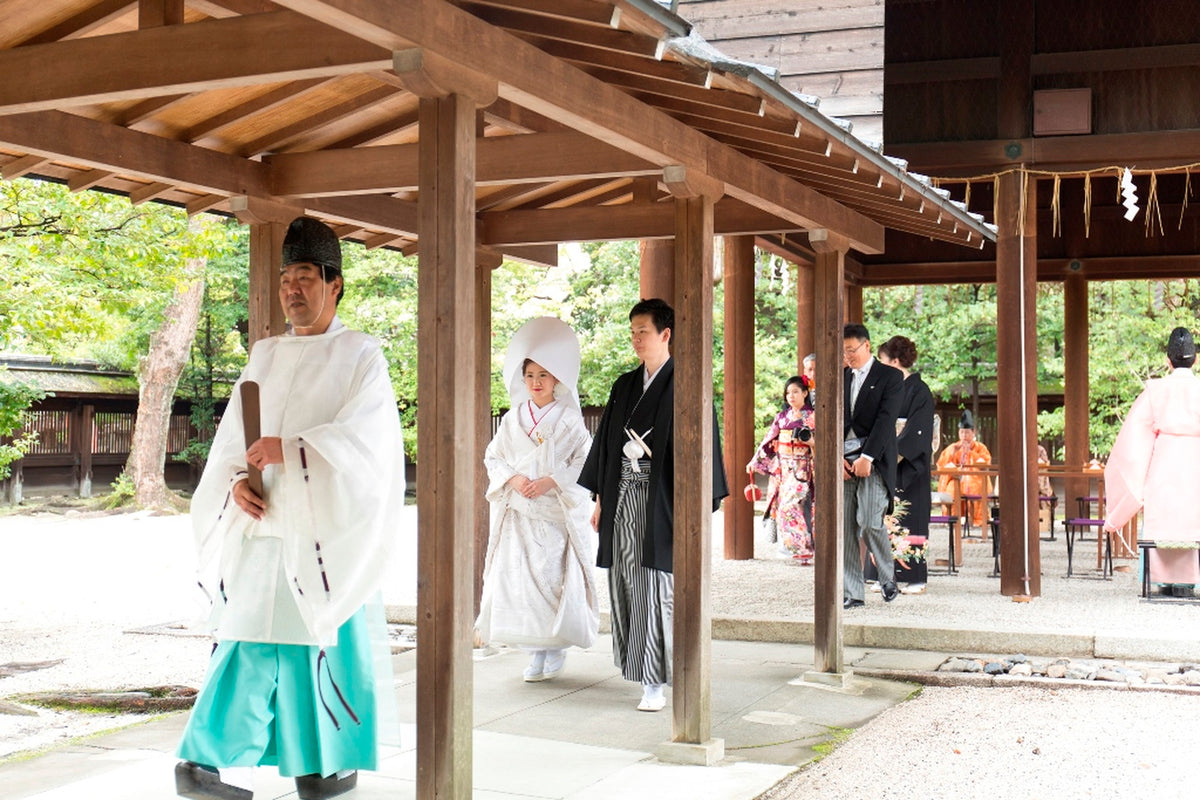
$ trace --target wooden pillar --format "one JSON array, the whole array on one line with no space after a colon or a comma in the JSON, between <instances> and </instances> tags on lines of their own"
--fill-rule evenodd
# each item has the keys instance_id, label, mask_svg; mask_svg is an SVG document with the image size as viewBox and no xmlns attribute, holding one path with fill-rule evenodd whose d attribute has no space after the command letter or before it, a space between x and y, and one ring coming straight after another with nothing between
<instances>
[{"instance_id":1,"label":"wooden pillar","mask_svg":"<svg viewBox=\"0 0 1200 800\"><path fill-rule=\"evenodd\" d=\"M756 448L754 422L754 236L731 236L724 239L725 322L724 329L724 446L725 468L732 496L724 502L724 558L729 559L752 559L754 555L754 508L741 491L746 482L745 465Z\"/></svg>"},{"instance_id":2,"label":"wooden pillar","mask_svg":"<svg viewBox=\"0 0 1200 800\"><path fill-rule=\"evenodd\" d=\"M816 556L814 563L814 672L840 675L843 671L843 646L842 623L844 508L841 443L844 437L843 420L843 337L845 294L844 261L848 246L844 238L823 229L810 231L809 239L816 252L814 268L814 296L817 300L810 323L817 359L814 446L814 523Z\"/></svg>"},{"instance_id":3,"label":"wooden pillar","mask_svg":"<svg viewBox=\"0 0 1200 800\"><path fill-rule=\"evenodd\" d=\"M1022 598L1040 596L1040 564L1036 448L1037 357L1036 352L1036 181L1024 172L1003 174L998 180L997 295L997 318L1004 322L997 328L997 461L1001 466L999 493L1001 497L1001 594Z\"/></svg>"},{"instance_id":4,"label":"wooden pillar","mask_svg":"<svg viewBox=\"0 0 1200 800\"><path fill-rule=\"evenodd\" d=\"M724 758L723 741L711 739L711 622L710 595L713 447L712 410L713 264L713 208L724 187L703 175L691 175L682 167L664 168L664 182L675 197L675 329L672 336L675 391L674 428L674 631L672 703L673 719L672 742L660 749L660 758L712 764Z\"/></svg>"},{"instance_id":5,"label":"wooden pillar","mask_svg":"<svg viewBox=\"0 0 1200 800\"><path fill-rule=\"evenodd\" d=\"M848 322L863 323L863 294L862 287L856 284L846 285L845 294L845 315L844 319Z\"/></svg>"},{"instance_id":6,"label":"wooden pillar","mask_svg":"<svg viewBox=\"0 0 1200 800\"><path fill-rule=\"evenodd\" d=\"M804 374L803 358L815 351L813 329L815 288L814 290L815 268L811 264L800 262L796 264L796 332L797 342L796 375Z\"/></svg>"},{"instance_id":7,"label":"wooden pillar","mask_svg":"<svg viewBox=\"0 0 1200 800\"><path fill-rule=\"evenodd\" d=\"M483 458L486 447L491 438L491 357L492 272L503 261L499 253L491 257L477 254L476 275L476 348L480 364L475 373L475 386L474 390L476 423L479 434L475 440L475 484L478 497L483 498L486 494L488 478ZM473 616L477 618L480 608L483 578L490 527L490 504L480 499L475 505L474 566Z\"/></svg>"},{"instance_id":8,"label":"wooden pillar","mask_svg":"<svg viewBox=\"0 0 1200 800\"><path fill-rule=\"evenodd\" d=\"M1090 460L1089 427L1089 295L1087 278L1075 272L1067 276L1064 282L1064 441L1065 449L1064 464L1075 469L1083 467ZM1065 480L1063 514L1071 517L1074 513L1074 497L1090 494L1087 480L1077 478Z\"/></svg>"},{"instance_id":9,"label":"wooden pillar","mask_svg":"<svg viewBox=\"0 0 1200 800\"><path fill-rule=\"evenodd\" d=\"M138 0L138 29L144 29L161 26L182 24L184 20L185 5L184 0Z\"/></svg>"},{"instance_id":10,"label":"wooden pillar","mask_svg":"<svg viewBox=\"0 0 1200 800\"><path fill-rule=\"evenodd\" d=\"M1031 62L1035 44L1035 0L1007 0L995 5L996 15L994 26L1000 63L999 75L996 88L997 132L1001 139L1019 140L1029 136L1032 128L1032 97Z\"/></svg>"},{"instance_id":11,"label":"wooden pillar","mask_svg":"<svg viewBox=\"0 0 1200 800\"><path fill-rule=\"evenodd\" d=\"M67 443L71 462L71 488L77 497L82 497L82 476L81 472L82 452L85 445L82 440L82 425L83 408L82 403L76 402L70 410L67 422Z\"/></svg>"},{"instance_id":12,"label":"wooden pillar","mask_svg":"<svg viewBox=\"0 0 1200 800\"><path fill-rule=\"evenodd\" d=\"M250 226L250 255L248 301L248 337L251 348L258 340L284 333L286 322L278 296L278 279L282 257L282 246L287 227L293 219L303 214L302 208L259 198L244 196L230 197L231 209L239 221Z\"/></svg>"},{"instance_id":13,"label":"wooden pillar","mask_svg":"<svg viewBox=\"0 0 1200 800\"><path fill-rule=\"evenodd\" d=\"M642 240L639 244L640 268L639 294L642 299L659 298L675 307L675 243L669 239Z\"/></svg>"},{"instance_id":14,"label":"wooden pillar","mask_svg":"<svg viewBox=\"0 0 1200 800\"><path fill-rule=\"evenodd\" d=\"M78 420L79 424L79 497L88 498L92 496L93 465L93 436L95 421L95 406L91 404L83 404Z\"/></svg>"},{"instance_id":15,"label":"wooden pillar","mask_svg":"<svg viewBox=\"0 0 1200 800\"><path fill-rule=\"evenodd\" d=\"M477 279L474 214L475 180L475 103L462 94L419 100L419 169L418 360L418 504L417 797L466 799L472 796L472 713L473 691L472 632L474 602L473 552L479 502L477 457L480 432L477 398L482 363L478 349Z\"/></svg>"}]
</instances>

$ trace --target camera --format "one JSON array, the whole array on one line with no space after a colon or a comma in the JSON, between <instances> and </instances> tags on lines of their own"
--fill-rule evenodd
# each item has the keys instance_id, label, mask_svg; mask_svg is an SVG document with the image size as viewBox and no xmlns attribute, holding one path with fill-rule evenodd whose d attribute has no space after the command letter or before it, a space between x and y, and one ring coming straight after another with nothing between
<instances>
[{"instance_id":1,"label":"camera","mask_svg":"<svg viewBox=\"0 0 1200 800\"><path fill-rule=\"evenodd\" d=\"M799 429L797 437L800 442L808 442L812 440L814 433L812 428L807 426Z\"/></svg>"}]
</instances>

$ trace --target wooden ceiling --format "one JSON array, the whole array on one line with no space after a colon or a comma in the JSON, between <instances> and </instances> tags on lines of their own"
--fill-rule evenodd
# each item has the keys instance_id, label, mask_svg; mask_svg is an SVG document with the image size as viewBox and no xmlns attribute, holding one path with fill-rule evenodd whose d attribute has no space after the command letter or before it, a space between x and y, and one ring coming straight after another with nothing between
<instances>
[{"instance_id":1,"label":"wooden ceiling","mask_svg":"<svg viewBox=\"0 0 1200 800\"><path fill-rule=\"evenodd\" d=\"M897 161L861 142L757 68L725 58L691 33L687 22L649 0L146 0L0 0L0 175L54 178L76 190L97 189L183 206L190 212L232 212L252 201L271 201L327 219L347 238L413 253L417 246L418 98L413 92L432 63L477 86L481 105L477 146L477 237L480 247L551 264L558 241L670 237L674 223L663 168L678 167L725 184L715 221L716 233L786 234L822 227L843 235L863 254L882 251L886 229L972 249L995 237L993 228Z\"/></svg>"}]
</instances>

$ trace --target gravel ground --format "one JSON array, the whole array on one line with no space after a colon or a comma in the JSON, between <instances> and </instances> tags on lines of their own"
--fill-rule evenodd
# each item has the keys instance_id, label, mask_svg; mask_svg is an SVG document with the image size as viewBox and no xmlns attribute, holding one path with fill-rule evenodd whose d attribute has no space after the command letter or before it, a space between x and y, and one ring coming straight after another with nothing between
<instances>
[{"instance_id":1,"label":"gravel ground","mask_svg":"<svg viewBox=\"0 0 1200 800\"><path fill-rule=\"evenodd\" d=\"M916 698L889 709L858 730L836 750L762 795L759 800L829 800L833 798L856 798L860 800L928 800L932 798L978 797L993 800L1135 799L1178 800L1196 797L1196 783L1200 776L1200 725L1200 696L1154 692L1070 689L929 687Z\"/></svg>"},{"instance_id":2,"label":"gravel ground","mask_svg":"<svg viewBox=\"0 0 1200 800\"><path fill-rule=\"evenodd\" d=\"M1199 778L1200 696L1114 689L955 688L929 687L913 700L891 709L854 734L828 757L800 772L765 796L769 798L952 798L967 793L992 798L1179 798ZM0 676L5 665L59 661L55 665L0 677L0 707L27 692L90 688L109 690L173 684L200 686L211 644L196 634L206 603L194 584L189 517L72 513L0 516L0 541L7 569L0 585ZM1103 630L1148 636L1191 636L1200 634L1200 604L1148 603L1138 600L1135 574L1119 572L1113 581L1065 580L1065 545L1061 540L1043 543L1043 598L1021 605L999 595L988 544L967 543L965 568L959 577L933 576L926 594L905 596L886 606L875 594L846 621L881 624L1077 632ZM764 541L758 542L758 560L742 562L722 560L719 513L714 519L713 614L812 619L812 569L796 566ZM39 711L35 717L0 710L0 758L141 720L141 716ZM385 603L415 605L415 536L406 536L391 570ZM865 763L876 780L864 781Z\"/></svg>"},{"instance_id":3,"label":"gravel ground","mask_svg":"<svg viewBox=\"0 0 1200 800\"><path fill-rule=\"evenodd\" d=\"M999 593L999 579L990 577L994 565L991 541L964 540L963 565L955 576L931 574L925 594L903 595L891 604L882 603L879 594L867 595L866 606L843 614L844 622L882 625L956 628L993 631L1079 633L1171 638L1200 635L1200 603L1167 601L1148 603L1141 598L1136 559L1115 560L1118 570L1110 580L1097 580L1095 539L1077 542L1074 563L1075 577L1066 579L1067 564L1066 543L1060 527L1056 540L1041 539L1041 596L1028 603L1017 603ZM714 517L712 604L713 614L793 620L813 619L813 567L801 567L758 533L753 561L728 561L721 558L720 513ZM943 526L932 531L932 559L945 558L947 541Z\"/></svg>"},{"instance_id":4,"label":"gravel ground","mask_svg":"<svg viewBox=\"0 0 1200 800\"><path fill-rule=\"evenodd\" d=\"M0 676L6 666L60 662L0 678L0 703L26 693L78 689L114 690L178 684L199 687L211 645L206 637L131 633L136 630L202 618L205 600L195 585L190 528L186 516L152 517L142 514L108 515L74 511L67 514L0 517L0 540L6 567L0 586ZM145 719L144 715L40 711L34 716L0 712L0 758L21 751L38 749L72 738L122 726Z\"/></svg>"}]
</instances>

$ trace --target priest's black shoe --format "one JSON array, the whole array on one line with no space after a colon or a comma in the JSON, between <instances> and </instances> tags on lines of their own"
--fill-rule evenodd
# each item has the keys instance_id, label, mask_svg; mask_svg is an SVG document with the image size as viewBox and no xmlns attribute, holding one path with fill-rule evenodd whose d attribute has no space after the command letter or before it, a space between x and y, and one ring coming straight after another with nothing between
<instances>
[{"instance_id":1,"label":"priest's black shoe","mask_svg":"<svg viewBox=\"0 0 1200 800\"><path fill-rule=\"evenodd\" d=\"M843 603L843 609L850 609L864 606L864 602L865 601L851 598L846 598Z\"/></svg>"},{"instance_id":2,"label":"priest's black shoe","mask_svg":"<svg viewBox=\"0 0 1200 800\"><path fill-rule=\"evenodd\" d=\"M885 602L890 602L899 596L900 592L896 583L894 581L881 584L881 591Z\"/></svg>"},{"instance_id":3,"label":"priest's black shoe","mask_svg":"<svg viewBox=\"0 0 1200 800\"><path fill-rule=\"evenodd\" d=\"M299 776L295 778L298 794L301 800L322 800L338 796L355 788L357 783L357 771L353 771L339 779L336 775L327 777L323 777L317 774Z\"/></svg>"},{"instance_id":4,"label":"priest's black shoe","mask_svg":"<svg viewBox=\"0 0 1200 800\"><path fill-rule=\"evenodd\" d=\"M176 766L175 771L177 795L193 800L252 800L253 793L246 789L222 782L216 769L187 761L181 761Z\"/></svg>"}]
</instances>

